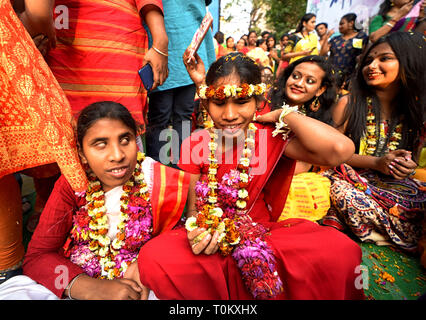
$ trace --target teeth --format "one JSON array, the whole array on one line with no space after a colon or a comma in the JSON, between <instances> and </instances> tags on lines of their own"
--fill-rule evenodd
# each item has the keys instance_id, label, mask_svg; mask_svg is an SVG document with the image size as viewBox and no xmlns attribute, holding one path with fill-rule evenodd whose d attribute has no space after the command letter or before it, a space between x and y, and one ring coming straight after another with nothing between
<instances>
[{"instance_id":1,"label":"teeth","mask_svg":"<svg viewBox=\"0 0 426 320\"><path fill-rule=\"evenodd\" d=\"M113 169L112 172L117 173L118 173L124 170L124 168L122 169Z\"/></svg>"}]
</instances>

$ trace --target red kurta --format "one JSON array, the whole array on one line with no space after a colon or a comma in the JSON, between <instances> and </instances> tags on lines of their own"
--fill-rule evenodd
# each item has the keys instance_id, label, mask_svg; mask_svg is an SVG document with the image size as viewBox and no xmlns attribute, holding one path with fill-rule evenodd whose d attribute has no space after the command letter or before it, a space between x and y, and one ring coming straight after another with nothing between
<instances>
[{"instance_id":1,"label":"red kurta","mask_svg":"<svg viewBox=\"0 0 426 320\"><path fill-rule=\"evenodd\" d=\"M65 178L61 176L58 180L41 216L40 221L30 241L23 265L24 274L46 287L60 297L71 279L84 271L80 268L63 255L63 246L72 227L72 218L77 209L86 203L85 199L76 195ZM157 235L162 232L171 229L179 220L186 202L189 179L189 175L181 171L167 167L159 163L154 163L153 184L151 199L153 218L153 235Z\"/></svg>"},{"instance_id":2,"label":"red kurta","mask_svg":"<svg viewBox=\"0 0 426 320\"><path fill-rule=\"evenodd\" d=\"M277 299L364 299L363 290L355 287L355 278L360 275L355 273L355 268L361 264L361 250L358 245L343 234L332 228L320 226L310 221L301 219L291 219L275 223L283 209L294 168L294 161L281 156L286 144L280 136L273 138L271 134L273 128L258 126L266 131L258 130L256 136L257 157L260 149L263 156L258 163L266 162L268 168L264 174L254 175L248 189L250 200L248 204L249 211L254 221L259 222L270 228L270 232L265 239L273 249L277 262L278 272L284 284L284 291ZM139 264L142 283L152 289L159 299L252 299L241 278L240 272L231 256L223 257L218 253L211 255L193 255L184 227L164 233L141 248ZM188 138L182 146L183 155L202 148L196 146L202 133L197 133L192 139ZM190 163L180 162L180 167L192 173L205 173L208 165L195 165L193 156ZM219 165L217 177L219 181L223 175L236 165ZM262 134L261 143L267 146L267 150L259 148L259 138ZM207 164L208 151L201 156ZM200 140L208 143L209 135ZM238 153L234 152L234 160Z\"/></svg>"}]
</instances>

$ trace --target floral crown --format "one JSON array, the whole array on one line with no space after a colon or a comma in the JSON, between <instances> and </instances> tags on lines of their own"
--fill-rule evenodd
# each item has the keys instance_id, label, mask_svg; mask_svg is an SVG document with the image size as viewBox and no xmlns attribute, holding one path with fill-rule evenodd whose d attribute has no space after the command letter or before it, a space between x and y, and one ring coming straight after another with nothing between
<instances>
[{"instance_id":1,"label":"floral crown","mask_svg":"<svg viewBox=\"0 0 426 320\"><path fill-rule=\"evenodd\" d=\"M217 99L224 100L230 97L239 98L244 98L251 97L254 95L261 95L265 94L267 89L267 85L263 83L253 85L253 84L242 83L240 87L236 85L222 85L216 88L212 85L209 86L205 85L200 85L198 94L201 99L209 99L213 98Z\"/></svg>"}]
</instances>

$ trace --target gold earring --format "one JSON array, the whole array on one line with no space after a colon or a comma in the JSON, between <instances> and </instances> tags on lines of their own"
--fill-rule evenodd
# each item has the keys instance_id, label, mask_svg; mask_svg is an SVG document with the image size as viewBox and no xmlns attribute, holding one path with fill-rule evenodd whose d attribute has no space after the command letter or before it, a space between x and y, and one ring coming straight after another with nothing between
<instances>
[{"instance_id":1,"label":"gold earring","mask_svg":"<svg viewBox=\"0 0 426 320\"><path fill-rule=\"evenodd\" d=\"M320 104L318 96L317 96L314 101L310 104L310 110L314 112L318 111L320 107Z\"/></svg>"}]
</instances>

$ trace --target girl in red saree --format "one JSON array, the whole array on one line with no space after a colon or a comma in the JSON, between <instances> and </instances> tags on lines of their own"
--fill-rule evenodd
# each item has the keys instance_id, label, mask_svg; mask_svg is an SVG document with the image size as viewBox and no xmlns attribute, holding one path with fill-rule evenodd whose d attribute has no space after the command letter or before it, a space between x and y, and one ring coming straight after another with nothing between
<instances>
[{"instance_id":1,"label":"girl in red saree","mask_svg":"<svg viewBox=\"0 0 426 320\"><path fill-rule=\"evenodd\" d=\"M53 292L59 298L67 297L78 299L145 299L149 296L146 288L138 282L137 267L136 261L140 247L156 235L165 230L171 229L180 218L185 204L189 181L189 176L182 171L167 167L141 154L136 143L136 124L129 111L123 106L114 102L99 102L86 107L79 117L77 125L79 152L83 166L87 168L89 184L86 193L75 193L65 178L60 176L41 216L39 224L30 242L24 263L24 274ZM28 288L24 288L22 293L26 298Z\"/></svg>"},{"instance_id":2,"label":"girl in red saree","mask_svg":"<svg viewBox=\"0 0 426 320\"><path fill-rule=\"evenodd\" d=\"M261 76L259 68L251 59L240 53L231 53L216 61L211 67L205 79L203 62L197 55L186 64L189 74L199 89L198 93L214 124L214 128L198 131L184 142L179 166L184 170L191 173L186 228L181 227L162 234L143 247L139 255L139 270L141 283L153 290L159 299L363 299L363 290L355 286L355 269L361 262L361 249L346 236L330 228L325 228L307 220L293 219L276 222L282 211L293 172L296 159L324 165L333 166L350 157L354 150L353 144L331 127L314 119L303 116L287 106L281 109L258 117L258 121L281 123L274 131L272 126L252 122L256 111L261 105L266 88L260 83ZM282 138L290 133L285 128L291 128L290 138ZM279 130L285 131L285 135L277 134Z\"/></svg>"}]
</instances>

